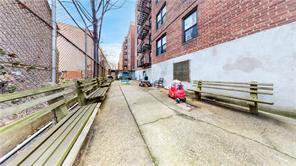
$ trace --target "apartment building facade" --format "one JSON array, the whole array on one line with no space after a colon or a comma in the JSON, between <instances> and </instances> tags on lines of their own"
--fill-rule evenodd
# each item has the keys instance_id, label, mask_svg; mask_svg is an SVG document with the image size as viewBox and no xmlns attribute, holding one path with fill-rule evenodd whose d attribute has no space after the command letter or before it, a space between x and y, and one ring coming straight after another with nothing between
<instances>
[{"instance_id":1,"label":"apartment building facade","mask_svg":"<svg viewBox=\"0 0 296 166\"><path fill-rule=\"evenodd\" d=\"M127 71L128 69L128 46L127 37L125 37L121 47L121 50L119 58L118 66L118 70L122 71L120 72L124 71Z\"/></svg>"},{"instance_id":2,"label":"apartment building facade","mask_svg":"<svg viewBox=\"0 0 296 166\"><path fill-rule=\"evenodd\" d=\"M134 71L136 66L135 63L136 58L135 53L135 35L136 33L135 28L135 24L133 23L131 23L129 29L127 37L127 47L128 63L128 70Z\"/></svg>"},{"instance_id":3,"label":"apartment building facade","mask_svg":"<svg viewBox=\"0 0 296 166\"><path fill-rule=\"evenodd\" d=\"M296 1L292 0L278 1L256 0L247 0L243 1L231 0L226 1L214 0L182 0L178 1L160 0L152 1L151 25L152 29L151 50L152 63L151 74L151 81L163 78L167 87L173 79L177 79L185 82L186 88L192 88L192 80L229 81L236 81L245 82L254 81L275 83L274 95L265 97L275 102L274 109L296 112L296 87L290 84L296 84L295 74L296 68L296 47L295 43L296 39Z\"/></svg>"},{"instance_id":4,"label":"apartment building facade","mask_svg":"<svg viewBox=\"0 0 296 166\"><path fill-rule=\"evenodd\" d=\"M136 39L136 44L137 48L136 53L136 61L137 69L135 73L136 79L142 79L146 76L150 77L151 75L151 0L137 0L136 9L136 24L137 28Z\"/></svg>"},{"instance_id":5,"label":"apartment building facade","mask_svg":"<svg viewBox=\"0 0 296 166\"><path fill-rule=\"evenodd\" d=\"M118 66L118 70L120 71L119 75L123 74L121 73L123 72L127 72L131 78L135 78L134 77L136 66L136 54L135 49L136 51L135 42L135 38L136 33L135 28L135 24L133 23L131 23L129 27L128 33L124 40L122 44L121 50L119 58Z\"/></svg>"}]
</instances>

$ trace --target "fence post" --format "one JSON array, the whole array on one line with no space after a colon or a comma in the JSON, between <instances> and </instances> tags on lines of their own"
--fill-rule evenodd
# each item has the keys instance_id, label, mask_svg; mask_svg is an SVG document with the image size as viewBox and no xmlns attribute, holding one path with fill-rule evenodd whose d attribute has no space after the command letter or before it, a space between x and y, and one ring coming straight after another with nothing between
<instances>
[{"instance_id":1,"label":"fence post","mask_svg":"<svg viewBox=\"0 0 296 166\"><path fill-rule=\"evenodd\" d=\"M258 98L258 93L257 95L258 88L257 90L258 86L257 82L253 81L250 83L250 98L253 99L257 100ZM249 103L249 108L250 112L254 114L258 114L258 102L254 102L254 105L250 104Z\"/></svg>"},{"instance_id":2,"label":"fence post","mask_svg":"<svg viewBox=\"0 0 296 166\"><path fill-rule=\"evenodd\" d=\"M52 5L51 3L52 11L52 37L51 35L52 39L52 54L51 52L52 56L52 81L53 83L57 83L57 53L56 49L57 45L57 33L56 16L56 0L52 0Z\"/></svg>"},{"instance_id":3,"label":"fence post","mask_svg":"<svg viewBox=\"0 0 296 166\"><path fill-rule=\"evenodd\" d=\"M196 98L197 100L201 100L201 94L202 86L202 82L203 81L199 80L197 86L197 91L195 91Z\"/></svg>"},{"instance_id":4,"label":"fence post","mask_svg":"<svg viewBox=\"0 0 296 166\"><path fill-rule=\"evenodd\" d=\"M82 106L86 104L84 93L82 90L83 87L80 85L83 83L77 80L76 83L77 92L78 102L80 106Z\"/></svg>"},{"instance_id":5,"label":"fence post","mask_svg":"<svg viewBox=\"0 0 296 166\"><path fill-rule=\"evenodd\" d=\"M101 83L100 85L100 80L97 76L96 80L97 84L97 88L100 88Z\"/></svg>"}]
</instances>

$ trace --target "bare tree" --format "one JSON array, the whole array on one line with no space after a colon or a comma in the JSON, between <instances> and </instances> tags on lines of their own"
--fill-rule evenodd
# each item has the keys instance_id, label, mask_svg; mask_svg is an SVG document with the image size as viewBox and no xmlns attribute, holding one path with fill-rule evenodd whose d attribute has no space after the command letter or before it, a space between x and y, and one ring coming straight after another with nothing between
<instances>
[{"instance_id":1,"label":"bare tree","mask_svg":"<svg viewBox=\"0 0 296 166\"><path fill-rule=\"evenodd\" d=\"M88 10L88 7L84 6L82 2L79 1L81 0L58 0L58 1L63 8L65 10L72 20L76 25L78 27L86 34L93 39L93 58L95 62L94 69L93 76L97 78L99 71L99 45L101 40L101 36L103 25L104 18L107 12L114 9L118 9L122 7L126 1L127 0L89 0L90 6L91 11ZM74 6L77 12L80 16L85 27L85 29L82 28L79 24L79 23L70 12L71 11L67 10L63 3L70 3L74 4ZM93 26L93 32L92 32L87 28L90 27L86 24L91 23L92 28Z\"/></svg>"},{"instance_id":2,"label":"bare tree","mask_svg":"<svg viewBox=\"0 0 296 166\"><path fill-rule=\"evenodd\" d=\"M101 39L101 34L103 25L104 17L108 11L113 10L111 9L116 9L120 8L124 5L125 1L126 0L98 0L98 2L96 5L96 0L90 0L90 3L92 12L92 16L93 34L93 40L94 54L94 58L98 63L99 59L98 50ZM94 65L94 77L98 76L98 69L99 69L97 65Z\"/></svg>"}]
</instances>

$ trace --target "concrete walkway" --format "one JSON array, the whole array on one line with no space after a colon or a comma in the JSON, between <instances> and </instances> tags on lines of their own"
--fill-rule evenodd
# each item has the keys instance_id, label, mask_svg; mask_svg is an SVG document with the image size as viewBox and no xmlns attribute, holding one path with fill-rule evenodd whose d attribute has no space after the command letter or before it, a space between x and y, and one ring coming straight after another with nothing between
<instances>
[{"instance_id":1,"label":"concrete walkway","mask_svg":"<svg viewBox=\"0 0 296 166\"><path fill-rule=\"evenodd\" d=\"M108 92L107 97L105 101L101 107L101 112L97 116L95 121L93 134L92 139L89 144L84 156L81 160L81 165L88 165L86 166L95 165L152 165L152 161L150 157L149 152L136 124L120 89L118 82L114 82Z\"/></svg>"},{"instance_id":2,"label":"concrete walkway","mask_svg":"<svg viewBox=\"0 0 296 166\"><path fill-rule=\"evenodd\" d=\"M186 104L175 104L174 100L167 97L165 92L161 90L153 88L146 89L138 87L135 82L128 85L123 85L118 82L114 82L109 92L101 113L96 120L94 136L83 165L154 165L196 165L296 165L296 124L294 120L266 114L262 114L258 116L231 110L200 102L194 103L199 107L193 107ZM133 115L137 123L134 122Z\"/></svg>"}]
</instances>

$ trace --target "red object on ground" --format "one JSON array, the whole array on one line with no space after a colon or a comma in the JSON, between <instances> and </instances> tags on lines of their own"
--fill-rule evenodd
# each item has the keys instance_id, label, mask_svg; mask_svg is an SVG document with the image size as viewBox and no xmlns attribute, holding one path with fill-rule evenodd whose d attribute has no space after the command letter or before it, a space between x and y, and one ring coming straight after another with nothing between
<instances>
[{"instance_id":1,"label":"red object on ground","mask_svg":"<svg viewBox=\"0 0 296 166\"><path fill-rule=\"evenodd\" d=\"M171 85L169 89L169 97L171 97L175 99L176 99L177 103L178 102L181 100L186 101L186 93L184 89L184 87L181 81L175 80L174 80Z\"/></svg>"}]
</instances>

